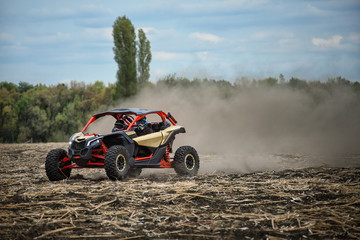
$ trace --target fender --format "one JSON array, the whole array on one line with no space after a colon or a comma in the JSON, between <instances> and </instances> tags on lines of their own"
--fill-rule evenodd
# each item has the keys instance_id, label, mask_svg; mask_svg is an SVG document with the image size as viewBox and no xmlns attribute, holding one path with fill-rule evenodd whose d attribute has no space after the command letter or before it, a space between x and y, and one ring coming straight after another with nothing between
<instances>
[{"instance_id":1,"label":"fender","mask_svg":"<svg viewBox=\"0 0 360 240\"><path fill-rule=\"evenodd\" d=\"M109 148L112 146L117 145L121 145L125 147L128 151L130 156L133 156L134 154L135 147L135 143L125 132L121 131L122 132L117 132L106 135L103 137L103 141L105 145Z\"/></svg>"},{"instance_id":2,"label":"fender","mask_svg":"<svg viewBox=\"0 0 360 240\"><path fill-rule=\"evenodd\" d=\"M179 127L181 128L176 129L170 133L170 134L167 138L165 142L158 147L163 147L168 145L169 144L175 139L175 135L179 134L180 133L186 133L186 131L184 127Z\"/></svg>"}]
</instances>

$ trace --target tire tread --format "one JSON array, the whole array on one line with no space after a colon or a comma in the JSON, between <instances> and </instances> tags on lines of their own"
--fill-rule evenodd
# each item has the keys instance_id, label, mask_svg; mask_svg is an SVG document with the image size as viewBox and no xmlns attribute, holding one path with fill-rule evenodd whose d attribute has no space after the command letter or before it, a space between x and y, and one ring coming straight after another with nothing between
<instances>
[{"instance_id":1,"label":"tire tread","mask_svg":"<svg viewBox=\"0 0 360 240\"><path fill-rule=\"evenodd\" d=\"M176 150L174 158L174 169L177 174L181 176L192 176L196 175L198 171L200 166L199 157L197 152L193 147L189 146L181 146ZM195 159L195 167L193 170L189 171L186 167L184 163L184 160L187 154L189 154L189 153L193 155Z\"/></svg>"},{"instance_id":2,"label":"tire tread","mask_svg":"<svg viewBox=\"0 0 360 240\"><path fill-rule=\"evenodd\" d=\"M65 171L60 171L59 167L58 166L59 161L65 157L66 157L67 153L64 149L63 149L57 148L59 149L54 149L49 152L46 158L45 165L45 167L46 173L50 181L58 181L69 178L70 176L71 170L70 168L63 170ZM65 165L67 165L71 164L70 161Z\"/></svg>"}]
</instances>

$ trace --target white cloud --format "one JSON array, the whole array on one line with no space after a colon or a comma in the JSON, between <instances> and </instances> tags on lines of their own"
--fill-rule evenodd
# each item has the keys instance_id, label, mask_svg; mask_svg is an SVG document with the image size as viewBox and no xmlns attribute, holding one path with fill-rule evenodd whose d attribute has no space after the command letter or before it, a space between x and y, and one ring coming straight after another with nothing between
<instances>
[{"instance_id":1,"label":"white cloud","mask_svg":"<svg viewBox=\"0 0 360 240\"><path fill-rule=\"evenodd\" d=\"M274 50L279 53L293 53L299 51L304 51L304 49L308 49L308 44L300 38L295 38L295 37L293 38L283 38L278 40L278 46L273 49Z\"/></svg>"},{"instance_id":2,"label":"white cloud","mask_svg":"<svg viewBox=\"0 0 360 240\"><path fill-rule=\"evenodd\" d=\"M222 42L224 39L218 36L212 34L204 33L195 32L195 33L190 34L191 37L204 41L206 41L216 43Z\"/></svg>"},{"instance_id":3,"label":"white cloud","mask_svg":"<svg viewBox=\"0 0 360 240\"><path fill-rule=\"evenodd\" d=\"M295 49L296 48L305 47L301 45L304 45L302 44L301 44L301 40L294 38L282 38L284 39L280 39L278 42L281 47L290 47Z\"/></svg>"},{"instance_id":4,"label":"white cloud","mask_svg":"<svg viewBox=\"0 0 360 240\"><path fill-rule=\"evenodd\" d=\"M290 43L291 43L292 39L281 39L278 41L280 45L286 45Z\"/></svg>"},{"instance_id":5,"label":"white cloud","mask_svg":"<svg viewBox=\"0 0 360 240\"><path fill-rule=\"evenodd\" d=\"M161 60L171 60L179 58L182 58L183 56L183 54L179 53L167 52L161 51L157 51L152 53L154 58L154 59Z\"/></svg>"},{"instance_id":6,"label":"white cloud","mask_svg":"<svg viewBox=\"0 0 360 240\"><path fill-rule=\"evenodd\" d=\"M154 68L156 69L151 69L150 80L152 80L154 82L158 79L166 75L167 73L168 75L168 71L162 68Z\"/></svg>"},{"instance_id":7,"label":"white cloud","mask_svg":"<svg viewBox=\"0 0 360 240\"><path fill-rule=\"evenodd\" d=\"M310 4L308 4L307 7L308 11L313 14L316 15L322 16L326 16L331 14L331 12L326 10L320 9Z\"/></svg>"},{"instance_id":8,"label":"white cloud","mask_svg":"<svg viewBox=\"0 0 360 240\"><path fill-rule=\"evenodd\" d=\"M60 7L36 8L30 9L28 14L33 17L43 19L41 18L50 19L71 19L69 18L83 19L81 20L95 18L101 16L106 16L113 14L113 10L102 5L88 4L74 7L66 6L68 7Z\"/></svg>"},{"instance_id":9,"label":"white cloud","mask_svg":"<svg viewBox=\"0 0 360 240\"><path fill-rule=\"evenodd\" d=\"M209 54L209 52L205 51L201 52L199 52L195 53L196 57L202 60L207 60L211 58Z\"/></svg>"},{"instance_id":10,"label":"white cloud","mask_svg":"<svg viewBox=\"0 0 360 240\"><path fill-rule=\"evenodd\" d=\"M198 3L197 1L190 1L188 2L184 1L180 1L179 8L184 10L188 12L190 11L194 11L211 12L215 11L219 12L228 11L234 11L234 9L250 9L267 3L270 0L225 0L223 1L206 1L202 3Z\"/></svg>"},{"instance_id":11,"label":"white cloud","mask_svg":"<svg viewBox=\"0 0 360 240\"><path fill-rule=\"evenodd\" d=\"M8 33L0 33L0 41L3 42L11 42L14 38L14 36Z\"/></svg>"},{"instance_id":12,"label":"white cloud","mask_svg":"<svg viewBox=\"0 0 360 240\"><path fill-rule=\"evenodd\" d=\"M166 74L166 70L161 68L157 68L153 70L153 73L157 75L162 75Z\"/></svg>"},{"instance_id":13,"label":"white cloud","mask_svg":"<svg viewBox=\"0 0 360 240\"><path fill-rule=\"evenodd\" d=\"M235 47L235 51L244 52L248 50L246 46L240 45L242 46L239 46Z\"/></svg>"},{"instance_id":14,"label":"white cloud","mask_svg":"<svg viewBox=\"0 0 360 240\"><path fill-rule=\"evenodd\" d=\"M110 14L114 12L113 11L111 8L104 7L101 3L100 5L91 4L87 4L82 6L81 5L80 11L94 14L98 15L100 13L106 14Z\"/></svg>"},{"instance_id":15,"label":"white cloud","mask_svg":"<svg viewBox=\"0 0 360 240\"><path fill-rule=\"evenodd\" d=\"M267 32L258 32L251 35L251 37L252 39L257 40L262 40L267 38L271 35Z\"/></svg>"},{"instance_id":16,"label":"white cloud","mask_svg":"<svg viewBox=\"0 0 360 240\"><path fill-rule=\"evenodd\" d=\"M341 35L335 35L328 39L316 38L312 38L312 44L317 47L324 48L339 47L340 45L340 43L343 38Z\"/></svg>"},{"instance_id":17,"label":"white cloud","mask_svg":"<svg viewBox=\"0 0 360 240\"><path fill-rule=\"evenodd\" d=\"M152 42L152 41L157 42L161 42L165 41L169 43L169 42L173 42L176 40L183 38L181 34L176 30L171 28L167 29L159 29L152 27L140 27L137 29L136 30L137 33L138 29L143 29L143 30L146 34L148 39Z\"/></svg>"},{"instance_id":18,"label":"white cloud","mask_svg":"<svg viewBox=\"0 0 360 240\"><path fill-rule=\"evenodd\" d=\"M68 8L59 8L55 9L41 8L37 8L35 9L31 9L29 12L32 16L39 17L53 18L64 17L68 17L76 15L76 11L72 9Z\"/></svg>"},{"instance_id":19,"label":"white cloud","mask_svg":"<svg viewBox=\"0 0 360 240\"><path fill-rule=\"evenodd\" d=\"M52 35L40 36L33 37L29 37L25 39L25 43L36 44L44 44L61 42L68 41L72 39L72 35L68 33L58 32Z\"/></svg>"},{"instance_id":20,"label":"white cloud","mask_svg":"<svg viewBox=\"0 0 360 240\"><path fill-rule=\"evenodd\" d=\"M146 34L150 33L151 32L157 32L157 30L155 28L151 27L145 27L141 28L145 33Z\"/></svg>"},{"instance_id":21,"label":"white cloud","mask_svg":"<svg viewBox=\"0 0 360 240\"><path fill-rule=\"evenodd\" d=\"M89 38L94 39L106 40L111 41L113 40L112 33L112 28L110 27L106 28L86 28L84 31L84 33L85 37Z\"/></svg>"},{"instance_id":22,"label":"white cloud","mask_svg":"<svg viewBox=\"0 0 360 240\"><path fill-rule=\"evenodd\" d=\"M278 38L290 38L294 37L294 33L286 31L273 31L267 30L265 31L260 31L256 32L251 35L251 39L256 40L265 40L270 39L272 40Z\"/></svg>"}]
</instances>

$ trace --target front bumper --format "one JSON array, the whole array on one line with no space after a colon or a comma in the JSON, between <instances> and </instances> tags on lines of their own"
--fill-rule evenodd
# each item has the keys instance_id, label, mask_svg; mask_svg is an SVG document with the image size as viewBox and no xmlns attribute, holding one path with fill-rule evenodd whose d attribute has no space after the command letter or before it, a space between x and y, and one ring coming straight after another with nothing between
<instances>
[{"instance_id":1,"label":"front bumper","mask_svg":"<svg viewBox=\"0 0 360 240\"><path fill-rule=\"evenodd\" d=\"M72 141L68 148L68 155L70 160L81 166L86 165L89 160L92 160L92 150L100 147L102 139L100 138L95 138L91 139L87 139L83 141Z\"/></svg>"}]
</instances>

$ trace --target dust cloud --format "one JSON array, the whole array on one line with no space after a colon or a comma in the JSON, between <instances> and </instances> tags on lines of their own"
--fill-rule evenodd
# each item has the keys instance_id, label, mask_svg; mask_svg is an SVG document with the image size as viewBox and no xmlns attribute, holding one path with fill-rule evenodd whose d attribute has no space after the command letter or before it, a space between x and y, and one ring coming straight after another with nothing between
<instances>
[{"instance_id":1,"label":"dust cloud","mask_svg":"<svg viewBox=\"0 0 360 240\"><path fill-rule=\"evenodd\" d=\"M204 158L212 164L202 164L201 169L207 172L216 171L220 169L226 171L249 171L321 165L331 165L342 166L346 165L342 156L360 153L360 107L358 97L348 89L335 89L331 95L323 96L323 100L316 102L308 93L283 87L253 87L245 88L230 94L224 94L221 89L210 86L200 86L196 88L161 88L157 87L144 90L134 98L123 103L118 107L136 107L169 112L177 119L178 123L186 128L187 134L178 135L174 145L193 145Z\"/></svg>"}]
</instances>

